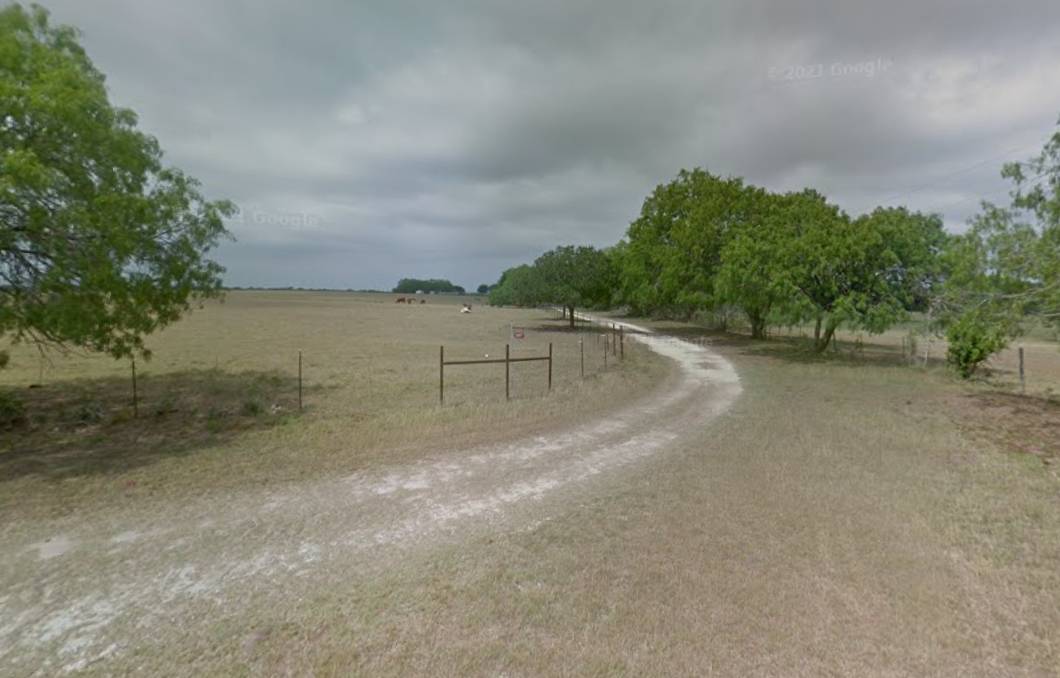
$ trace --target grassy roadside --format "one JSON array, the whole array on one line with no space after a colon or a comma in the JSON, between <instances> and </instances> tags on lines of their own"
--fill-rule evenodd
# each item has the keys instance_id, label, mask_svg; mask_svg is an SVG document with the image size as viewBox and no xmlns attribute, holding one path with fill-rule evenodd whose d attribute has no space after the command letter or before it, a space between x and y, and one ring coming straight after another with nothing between
<instances>
[{"instance_id":1,"label":"grassy roadside","mask_svg":"<svg viewBox=\"0 0 1060 678\"><path fill-rule=\"evenodd\" d=\"M205 653L192 669L242 674L393 675L1053 675L1060 662L1060 479L1041 457L1013 450L1003 438L989 438L967 425L967 414L958 404L970 390L941 376L881 365L809 361L775 346L716 336L711 341L739 368L746 392L731 412L681 448L610 480L605 489L562 504L552 519L515 534L484 534L470 543L405 554L396 568L365 565L335 574L338 585L280 612L262 609L250 619L231 620L187 641Z\"/></svg>"}]
</instances>

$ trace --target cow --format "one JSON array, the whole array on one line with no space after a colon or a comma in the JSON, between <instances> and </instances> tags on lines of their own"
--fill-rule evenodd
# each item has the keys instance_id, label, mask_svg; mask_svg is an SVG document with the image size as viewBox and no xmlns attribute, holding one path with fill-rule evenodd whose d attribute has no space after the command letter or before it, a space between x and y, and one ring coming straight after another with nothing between
<instances>
[{"instance_id":1,"label":"cow","mask_svg":"<svg viewBox=\"0 0 1060 678\"><path fill-rule=\"evenodd\" d=\"M407 303L407 301L405 297L398 297L395 301L395 303Z\"/></svg>"}]
</instances>

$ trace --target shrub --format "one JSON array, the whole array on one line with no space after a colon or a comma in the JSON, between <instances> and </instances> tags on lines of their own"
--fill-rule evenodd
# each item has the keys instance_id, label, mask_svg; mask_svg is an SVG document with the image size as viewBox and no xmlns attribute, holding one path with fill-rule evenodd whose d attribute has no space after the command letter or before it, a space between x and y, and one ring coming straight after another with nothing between
<instances>
[{"instance_id":1,"label":"shrub","mask_svg":"<svg viewBox=\"0 0 1060 678\"><path fill-rule=\"evenodd\" d=\"M98 423L103 420L105 412L102 404L98 402L86 402L81 404L76 413L77 422L81 425L88 425Z\"/></svg>"},{"instance_id":2,"label":"shrub","mask_svg":"<svg viewBox=\"0 0 1060 678\"><path fill-rule=\"evenodd\" d=\"M0 429L8 429L26 423L25 407L21 400L13 394L5 392L0 392Z\"/></svg>"},{"instance_id":3,"label":"shrub","mask_svg":"<svg viewBox=\"0 0 1060 678\"><path fill-rule=\"evenodd\" d=\"M982 363L995 353L1004 348L1007 343L1007 332L1001 323L993 322L976 313L972 312L963 315L947 329L947 338L949 345L947 356L948 361L964 379L971 377Z\"/></svg>"},{"instance_id":4,"label":"shrub","mask_svg":"<svg viewBox=\"0 0 1060 678\"><path fill-rule=\"evenodd\" d=\"M176 402L173 396L166 396L161 401L154 409L154 415L160 417L179 411Z\"/></svg>"}]
</instances>

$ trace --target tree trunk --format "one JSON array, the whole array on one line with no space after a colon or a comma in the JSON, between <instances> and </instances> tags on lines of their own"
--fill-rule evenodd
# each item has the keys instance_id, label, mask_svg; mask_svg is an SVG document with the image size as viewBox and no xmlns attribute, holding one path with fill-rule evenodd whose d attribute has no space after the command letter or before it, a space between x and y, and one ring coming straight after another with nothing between
<instances>
[{"instance_id":1,"label":"tree trunk","mask_svg":"<svg viewBox=\"0 0 1060 678\"><path fill-rule=\"evenodd\" d=\"M825 328L824 334L816 338L814 349L816 353L822 353L826 350L833 339L836 328L836 325L830 321Z\"/></svg>"},{"instance_id":2,"label":"tree trunk","mask_svg":"<svg viewBox=\"0 0 1060 678\"><path fill-rule=\"evenodd\" d=\"M570 309L568 314L569 318L569 326L571 330L575 329L575 306L570 306L566 308Z\"/></svg>"},{"instance_id":3,"label":"tree trunk","mask_svg":"<svg viewBox=\"0 0 1060 678\"><path fill-rule=\"evenodd\" d=\"M766 339L766 320L764 314L749 314L749 318L751 326L751 336L755 339Z\"/></svg>"},{"instance_id":4,"label":"tree trunk","mask_svg":"<svg viewBox=\"0 0 1060 678\"><path fill-rule=\"evenodd\" d=\"M822 324L822 317L819 315L816 319L814 335L814 341L815 345L819 343L820 339Z\"/></svg>"}]
</instances>

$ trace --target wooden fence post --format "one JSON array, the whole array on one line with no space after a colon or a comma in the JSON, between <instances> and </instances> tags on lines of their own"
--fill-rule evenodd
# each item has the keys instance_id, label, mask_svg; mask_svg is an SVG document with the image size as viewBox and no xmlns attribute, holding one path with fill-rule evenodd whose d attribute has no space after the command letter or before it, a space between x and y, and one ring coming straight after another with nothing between
<instances>
[{"instance_id":1,"label":"wooden fence post","mask_svg":"<svg viewBox=\"0 0 1060 678\"><path fill-rule=\"evenodd\" d=\"M604 334L604 348L603 352L604 364L604 370L608 369L607 368L607 358L609 349L608 342L608 335Z\"/></svg>"},{"instance_id":2,"label":"wooden fence post","mask_svg":"<svg viewBox=\"0 0 1060 678\"><path fill-rule=\"evenodd\" d=\"M134 355L131 360L132 386L133 396L134 418L138 418L138 397L137 382L135 358Z\"/></svg>"},{"instance_id":3,"label":"wooden fence post","mask_svg":"<svg viewBox=\"0 0 1060 678\"><path fill-rule=\"evenodd\" d=\"M444 405L444 345L440 346L439 361L439 401L440 405Z\"/></svg>"},{"instance_id":4,"label":"wooden fence post","mask_svg":"<svg viewBox=\"0 0 1060 678\"><path fill-rule=\"evenodd\" d=\"M1024 347L1020 346L1018 350L1019 356L1019 375L1021 386L1021 393L1025 393L1025 370L1024 351Z\"/></svg>"},{"instance_id":5,"label":"wooden fence post","mask_svg":"<svg viewBox=\"0 0 1060 678\"><path fill-rule=\"evenodd\" d=\"M505 363L505 380L506 400L510 400L510 344L506 344Z\"/></svg>"},{"instance_id":6,"label":"wooden fence post","mask_svg":"<svg viewBox=\"0 0 1060 678\"><path fill-rule=\"evenodd\" d=\"M548 391L551 392L552 382L553 355L553 346L552 342L549 343L548 366Z\"/></svg>"},{"instance_id":7,"label":"wooden fence post","mask_svg":"<svg viewBox=\"0 0 1060 678\"><path fill-rule=\"evenodd\" d=\"M624 360L624 326L619 326L619 339L620 355L620 359Z\"/></svg>"}]
</instances>

